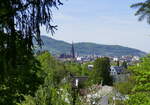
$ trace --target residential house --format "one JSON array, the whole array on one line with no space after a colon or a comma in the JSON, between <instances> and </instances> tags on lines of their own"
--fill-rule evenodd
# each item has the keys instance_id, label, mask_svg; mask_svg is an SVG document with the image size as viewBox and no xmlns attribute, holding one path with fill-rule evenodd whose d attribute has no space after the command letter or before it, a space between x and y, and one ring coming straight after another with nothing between
<instances>
[{"instance_id":1,"label":"residential house","mask_svg":"<svg viewBox=\"0 0 150 105\"><path fill-rule=\"evenodd\" d=\"M130 74L127 72L125 70L122 66L111 66L110 73L110 74L112 77L114 82L122 82L126 81Z\"/></svg>"},{"instance_id":2,"label":"residential house","mask_svg":"<svg viewBox=\"0 0 150 105\"><path fill-rule=\"evenodd\" d=\"M116 75L123 73L124 71L122 66L111 66L110 71L110 75L113 75L111 76Z\"/></svg>"}]
</instances>

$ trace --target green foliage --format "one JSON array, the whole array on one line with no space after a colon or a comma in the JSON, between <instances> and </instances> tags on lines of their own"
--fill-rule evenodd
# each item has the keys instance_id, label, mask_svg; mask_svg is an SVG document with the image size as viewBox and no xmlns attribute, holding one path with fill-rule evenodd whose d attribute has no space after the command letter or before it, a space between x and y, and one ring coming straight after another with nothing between
<instances>
[{"instance_id":1,"label":"green foliage","mask_svg":"<svg viewBox=\"0 0 150 105\"><path fill-rule=\"evenodd\" d=\"M67 72L65 64L62 63L58 61L52 56L51 56L49 52L44 52L40 54L37 58L41 64L42 68L42 72L43 71L40 75L41 75L46 79L44 80L50 83L53 82L51 85L55 85L55 86L59 84L64 77L68 75L68 70Z\"/></svg>"},{"instance_id":2,"label":"green foliage","mask_svg":"<svg viewBox=\"0 0 150 105\"><path fill-rule=\"evenodd\" d=\"M16 102L19 102L23 100L23 95L29 95L34 96L34 93L37 89L40 84L43 83L42 77L38 76L38 71L40 70L40 66L38 61L37 60L33 58L30 60L24 58L24 61L20 62L16 62L21 64L19 65L17 65L16 69L7 69L7 74L6 72L1 74L0 77L0 104L3 105L16 105Z\"/></svg>"},{"instance_id":3,"label":"green foliage","mask_svg":"<svg viewBox=\"0 0 150 105\"><path fill-rule=\"evenodd\" d=\"M133 81L125 81L127 82L123 82L119 83L121 82L114 84L114 86L118 91L124 95L130 94L134 85Z\"/></svg>"},{"instance_id":4,"label":"green foliage","mask_svg":"<svg viewBox=\"0 0 150 105\"><path fill-rule=\"evenodd\" d=\"M81 64L70 62L66 63L65 64L66 70L70 73L77 76L81 76L82 75L82 71L83 69L81 65Z\"/></svg>"},{"instance_id":5,"label":"green foliage","mask_svg":"<svg viewBox=\"0 0 150 105\"><path fill-rule=\"evenodd\" d=\"M130 94L130 98L131 99L127 100L126 105L150 105L150 93L148 92L137 92L135 93L131 95Z\"/></svg>"},{"instance_id":6,"label":"green foliage","mask_svg":"<svg viewBox=\"0 0 150 105\"><path fill-rule=\"evenodd\" d=\"M150 56L146 56L148 57L144 57L141 62L141 63L138 64L130 68L132 73L134 74L132 75L135 80L135 84L132 90L132 92L128 101L127 102L128 105L150 105L150 99L149 101L150 97Z\"/></svg>"},{"instance_id":7,"label":"green foliage","mask_svg":"<svg viewBox=\"0 0 150 105\"><path fill-rule=\"evenodd\" d=\"M117 100L115 100L115 105L126 105L123 101Z\"/></svg>"},{"instance_id":8,"label":"green foliage","mask_svg":"<svg viewBox=\"0 0 150 105\"><path fill-rule=\"evenodd\" d=\"M93 65L94 62L88 62L84 64L82 64L82 75L85 76L90 76L93 70L89 70L88 67L88 65Z\"/></svg>"},{"instance_id":9,"label":"green foliage","mask_svg":"<svg viewBox=\"0 0 150 105\"><path fill-rule=\"evenodd\" d=\"M0 87L0 104L3 105L12 105L17 104L15 103L20 101L24 100L23 95L29 95L29 94L33 96L39 85L40 84L42 83L42 79L41 77L37 75L40 70L40 66L39 62L35 59L31 51L28 50L21 46L26 42L19 40L18 40L15 42L16 46L15 52L11 52L11 50L15 51L14 50L6 47L4 48L2 44L0 44L1 48L0 49ZM5 40L0 40L1 42L4 41L3 45L7 39L7 35L4 39ZM3 33L0 33L0 38L2 34ZM14 56L17 55L17 57Z\"/></svg>"},{"instance_id":10,"label":"green foliage","mask_svg":"<svg viewBox=\"0 0 150 105\"><path fill-rule=\"evenodd\" d=\"M35 97L27 96L25 96L25 101L24 101L20 104L18 105L70 105L70 103L72 99L70 93L69 95L69 90L70 88L68 84L64 85L65 86L58 88L60 89L49 86L45 87L45 86L43 87L41 86L36 93Z\"/></svg>"},{"instance_id":11,"label":"green foliage","mask_svg":"<svg viewBox=\"0 0 150 105\"><path fill-rule=\"evenodd\" d=\"M53 34L56 27L51 24L51 8L54 7L58 8L57 7L58 4L61 4L60 0L1 0L0 3L0 105L16 105L17 102L21 102L25 98L23 96L25 95L34 96L34 94L37 89L42 82L43 84L43 79L40 77L44 75L40 75L39 71L41 71L39 62L35 59L33 52L33 39L35 38L38 43L38 45L41 45L40 30L40 26L42 25L46 26L47 30L51 31Z\"/></svg>"},{"instance_id":12,"label":"green foliage","mask_svg":"<svg viewBox=\"0 0 150 105\"><path fill-rule=\"evenodd\" d=\"M79 72L81 66L77 64L73 63L65 63L65 64L56 60L56 59L49 54L49 52L43 52L37 56L38 61L41 63L41 69L42 69L40 73L38 73L38 75L44 78L44 84L39 87L35 94L35 96L29 96L31 95L25 96L25 101L22 101L22 103L20 105L56 105L69 105L71 104L73 99L72 98L72 89L69 78L68 77L69 74L72 73L79 74L76 72ZM76 103L80 103L81 100L77 97Z\"/></svg>"},{"instance_id":13,"label":"green foliage","mask_svg":"<svg viewBox=\"0 0 150 105\"><path fill-rule=\"evenodd\" d=\"M149 84L150 80L150 65L149 67L150 63L150 56L146 57L143 58L141 63L129 69L132 69L132 73L133 72L135 77L136 85L133 90L134 91L148 91L149 93L150 89L150 82Z\"/></svg>"},{"instance_id":14,"label":"green foliage","mask_svg":"<svg viewBox=\"0 0 150 105\"><path fill-rule=\"evenodd\" d=\"M94 63L94 71L93 71L91 79L94 81L91 81L95 84L100 84L102 80L104 86L105 85L112 85L112 79L110 75L110 63L109 58L105 57L104 58L100 58L96 59L96 61Z\"/></svg>"},{"instance_id":15,"label":"green foliage","mask_svg":"<svg viewBox=\"0 0 150 105\"><path fill-rule=\"evenodd\" d=\"M122 64L122 68L123 66L126 70L128 67L127 62L125 60Z\"/></svg>"}]
</instances>

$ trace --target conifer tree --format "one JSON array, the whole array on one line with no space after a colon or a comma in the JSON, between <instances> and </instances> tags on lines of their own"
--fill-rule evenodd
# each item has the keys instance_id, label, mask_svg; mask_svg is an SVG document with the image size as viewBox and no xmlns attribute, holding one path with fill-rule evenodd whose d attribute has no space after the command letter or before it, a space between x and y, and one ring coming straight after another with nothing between
<instances>
[{"instance_id":1,"label":"conifer tree","mask_svg":"<svg viewBox=\"0 0 150 105\"><path fill-rule=\"evenodd\" d=\"M22 95L31 95L33 96L38 87L42 82L42 78L37 75L40 70L40 66L39 62L35 59L34 54L34 48L33 40L34 38L37 42L40 47L42 43L40 35L40 28L41 26L45 26L47 30L48 31L49 31L53 34L57 26L52 24L52 7L54 7L58 8L58 5L63 4L58 0L0 0L0 105L14 105L17 103L15 102L20 102L24 99Z\"/></svg>"},{"instance_id":2,"label":"conifer tree","mask_svg":"<svg viewBox=\"0 0 150 105\"><path fill-rule=\"evenodd\" d=\"M110 75L110 63L109 58L105 57L104 58L100 58L96 59L96 61L94 63L94 70L92 76L93 81L96 85L97 83L100 84L102 80L104 86L105 85L112 85L112 79Z\"/></svg>"},{"instance_id":3,"label":"conifer tree","mask_svg":"<svg viewBox=\"0 0 150 105\"><path fill-rule=\"evenodd\" d=\"M150 0L146 0L146 1L141 2L131 5L132 8L137 8L138 9L135 14L137 16L139 16L139 21L141 21L145 19L147 19L147 21L150 25Z\"/></svg>"}]
</instances>

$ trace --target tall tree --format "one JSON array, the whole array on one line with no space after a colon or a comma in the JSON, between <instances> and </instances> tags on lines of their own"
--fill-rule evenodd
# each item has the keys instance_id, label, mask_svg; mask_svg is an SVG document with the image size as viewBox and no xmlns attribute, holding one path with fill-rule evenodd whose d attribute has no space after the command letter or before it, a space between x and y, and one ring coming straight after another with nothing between
<instances>
[{"instance_id":1,"label":"tall tree","mask_svg":"<svg viewBox=\"0 0 150 105\"><path fill-rule=\"evenodd\" d=\"M127 62L125 61L123 61L122 66L123 68L127 69L128 67Z\"/></svg>"},{"instance_id":2,"label":"tall tree","mask_svg":"<svg viewBox=\"0 0 150 105\"><path fill-rule=\"evenodd\" d=\"M100 84L101 82L102 81L103 81L103 85L112 85L112 79L110 75L110 63L109 58L105 57L104 58L100 58L96 59L96 61L94 63L94 70L92 76L94 84L95 83L96 83Z\"/></svg>"},{"instance_id":3,"label":"tall tree","mask_svg":"<svg viewBox=\"0 0 150 105\"><path fill-rule=\"evenodd\" d=\"M38 45L41 45L42 43L40 36L40 26L46 26L46 31L51 31L52 35L57 26L56 25L52 25L52 12L51 8L54 7L59 8L57 7L59 4L63 4L58 0L1 0L0 7L0 52L7 55L8 56L7 58L11 65L12 64L14 67L16 64L16 60L19 55L17 54L21 51L19 50L23 50L25 52L21 55L25 54L29 54L32 53L33 45L33 37L38 43ZM24 48L22 49L19 48Z\"/></svg>"},{"instance_id":4,"label":"tall tree","mask_svg":"<svg viewBox=\"0 0 150 105\"><path fill-rule=\"evenodd\" d=\"M34 50L33 39L35 39L40 47L42 43L40 36L40 28L41 26L45 26L47 31L49 31L53 34L57 26L56 25L52 25L52 7L54 7L58 8L58 5L63 4L58 0L0 0L0 104L3 105L12 105L23 100L23 95L27 95L29 94L33 96L38 86L42 81L41 76L40 78L37 74L40 69L40 65L38 61L35 59L33 55L34 55L33 50Z\"/></svg>"}]
</instances>

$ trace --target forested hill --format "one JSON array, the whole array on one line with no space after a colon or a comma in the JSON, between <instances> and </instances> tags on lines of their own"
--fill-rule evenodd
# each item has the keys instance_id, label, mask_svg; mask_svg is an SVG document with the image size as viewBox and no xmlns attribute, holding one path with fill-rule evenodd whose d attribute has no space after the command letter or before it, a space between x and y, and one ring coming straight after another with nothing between
<instances>
[{"instance_id":1,"label":"forested hill","mask_svg":"<svg viewBox=\"0 0 150 105\"><path fill-rule=\"evenodd\" d=\"M90 43L80 42L82 43L74 43L75 51L77 54L82 55L90 55L92 54L106 56L116 56L129 55L142 56L146 54L145 52L135 49L121 46L117 45L104 45L100 44ZM63 41L57 40L51 38L46 36L42 36L42 41L43 39L44 44L42 48L42 50L47 50L53 54L59 54L66 53L70 53L71 49L71 44Z\"/></svg>"}]
</instances>

